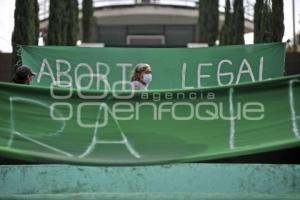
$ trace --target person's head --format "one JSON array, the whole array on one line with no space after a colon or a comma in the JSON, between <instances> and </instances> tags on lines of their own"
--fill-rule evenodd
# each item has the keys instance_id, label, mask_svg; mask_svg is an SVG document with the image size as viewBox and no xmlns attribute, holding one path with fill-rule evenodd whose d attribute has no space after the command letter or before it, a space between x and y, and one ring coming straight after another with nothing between
<instances>
[{"instance_id":1,"label":"person's head","mask_svg":"<svg viewBox=\"0 0 300 200\"><path fill-rule=\"evenodd\" d=\"M27 84L29 85L31 83L33 76L37 75L33 72L32 71L29 67L25 66L21 66L17 68L16 71L15 75L12 81L15 83L23 84Z\"/></svg>"},{"instance_id":2,"label":"person's head","mask_svg":"<svg viewBox=\"0 0 300 200\"><path fill-rule=\"evenodd\" d=\"M138 81L142 83L143 84L147 85L151 82L152 78L152 73L150 65L149 65L145 63L139 63L141 64L137 64L135 68L131 77L131 81Z\"/></svg>"}]
</instances>

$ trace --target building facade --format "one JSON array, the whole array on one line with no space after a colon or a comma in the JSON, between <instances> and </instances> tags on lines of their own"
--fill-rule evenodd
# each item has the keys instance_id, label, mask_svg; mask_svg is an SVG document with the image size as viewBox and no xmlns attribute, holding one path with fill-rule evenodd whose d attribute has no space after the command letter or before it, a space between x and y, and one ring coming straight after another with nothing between
<instances>
[{"instance_id":1,"label":"building facade","mask_svg":"<svg viewBox=\"0 0 300 200\"><path fill-rule=\"evenodd\" d=\"M117 1L113 0L94 0L94 22L92 26L92 43L101 43L107 47L186 47L189 43L198 43L198 0L121 0ZM253 6L246 0L245 7L245 33L253 31L253 15L251 14ZM47 30L47 7L50 3L46 0L42 0L41 3L40 15L42 19L41 24L42 29ZM220 29L224 21L224 4L220 3L220 14L219 18L220 22Z\"/></svg>"}]
</instances>

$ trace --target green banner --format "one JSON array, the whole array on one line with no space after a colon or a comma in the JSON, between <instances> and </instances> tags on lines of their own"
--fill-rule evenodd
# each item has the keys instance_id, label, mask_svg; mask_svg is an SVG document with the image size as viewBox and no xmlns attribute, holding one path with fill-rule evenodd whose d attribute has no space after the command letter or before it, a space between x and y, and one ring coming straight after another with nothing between
<instances>
[{"instance_id":1,"label":"green banner","mask_svg":"<svg viewBox=\"0 0 300 200\"><path fill-rule=\"evenodd\" d=\"M253 83L246 83L234 86L216 87L201 89L180 90L124 92L114 91L109 92L90 90L84 92L70 88L65 89L0 83L0 155L6 157L34 161L51 161L67 163L118 165L152 164L176 162L198 161L249 154L296 146L300 146L300 136L299 132L300 118L300 76L281 78Z\"/></svg>"},{"instance_id":2,"label":"green banner","mask_svg":"<svg viewBox=\"0 0 300 200\"><path fill-rule=\"evenodd\" d=\"M75 88L81 88L115 90L123 90L127 88L130 75L134 68L139 63L147 63L152 67L153 79L150 85L149 89L168 89L199 88L215 86L225 86L237 84L244 82L253 82L276 77L280 77L283 75L285 52L285 44L281 43L272 43L270 44L246 45L205 48L195 48L191 49L183 48L150 48L146 49L140 48L95 48L73 47L64 47L50 46L46 47L26 46L22 47L22 63L29 66L39 74L33 83L35 85L48 86L54 83L64 83L71 84Z\"/></svg>"}]
</instances>

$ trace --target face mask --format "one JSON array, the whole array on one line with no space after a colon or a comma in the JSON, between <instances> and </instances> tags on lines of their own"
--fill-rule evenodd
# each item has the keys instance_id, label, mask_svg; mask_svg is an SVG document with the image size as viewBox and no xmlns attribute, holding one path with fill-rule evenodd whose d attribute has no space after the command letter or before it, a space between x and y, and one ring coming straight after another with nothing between
<instances>
[{"instance_id":1,"label":"face mask","mask_svg":"<svg viewBox=\"0 0 300 200\"><path fill-rule=\"evenodd\" d=\"M146 84L149 84L151 82L152 78L152 74L145 74L144 73L143 78Z\"/></svg>"}]
</instances>

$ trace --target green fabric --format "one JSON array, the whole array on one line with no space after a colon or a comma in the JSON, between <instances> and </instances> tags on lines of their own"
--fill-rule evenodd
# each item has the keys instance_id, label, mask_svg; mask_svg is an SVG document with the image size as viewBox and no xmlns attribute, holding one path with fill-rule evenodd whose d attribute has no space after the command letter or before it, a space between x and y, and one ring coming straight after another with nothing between
<instances>
[{"instance_id":1,"label":"green fabric","mask_svg":"<svg viewBox=\"0 0 300 200\"><path fill-rule=\"evenodd\" d=\"M115 97L118 93L109 92L105 98L97 100L84 100L78 96L78 90L71 90L72 96L66 100L51 98L50 89L46 87L19 85L0 83L0 103L1 107L0 130L0 152L2 156L24 160L66 162L85 164L126 165L197 161L228 157L255 153L291 147L300 145L299 127L300 97L300 76L293 77L281 78L248 84L244 84L228 87L214 87L198 90L175 90L140 92L135 93L133 97L128 100L121 100ZM70 94L68 89L55 89L52 92L59 96ZM57 102L64 103L53 107L53 115L62 119L54 121L50 115L51 111L50 106ZM104 92L86 90L84 95L100 95ZM249 107L245 106L251 102L255 102L262 106L263 110L253 104ZM131 113L128 105L120 105L120 103L130 103L134 109ZM189 116L192 109L198 107L197 114ZM184 120L175 119L172 113L177 117L188 117ZM128 112L114 112L121 107ZM263 117L252 121L249 117ZM78 125L80 121L87 127L82 127ZM137 105L145 104L137 110ZM86 103L95 103L85 107ZM152 108L157 105L157 112ZM161 112L161 120L157 116ZM242 113L238 118L229 116L238 116ZM211 98L213 92L215 98ZM82 112L79 116L80 107ZM128 93L124 92L123 97Z\"/></svg>"},{"instance_id":2,"label":"green fabric","mask_svg":"<svg viewBox=\"0 0 300 200\"><path fill-rule=\"evenodd\" d=\"M22 48L22 62L39 74L34 79L33 86L19 85L0 83L1 119L0 117L0 152L2 156L26 160L40 161L71 162L86 164L124 165L133 164L151 164L207 160L267 151L300 145L299 136L300 89L299 76L282 78L284 59L284 44L278 43L257 45L218 47L201 49L154 49L105 48L39 47L26 46ZM137 63L147 63L152 66L153 76L149 92L140 91L136 92L119 90L123 87L112 87L119 80L128 80L130 72ZM84 77L80 88L74 83L88 69L92 70L89 75L103 74L90 81ZM103 85L107 78L108 92ZM186 75L181 69L186 66ZM72 81L72 87L65 82ZM210 64L203 67L203 63L212 63ZM197 89L185 89L192 86ZM57 78L61 71L61 77Z\"/></svg>"},{"instance_id":3,"label":"green fabric","mask_svg":"<svg viewBox=\"0 0 300 200\"><path fill-rule=\"evenodd\" d=\"M73 87L78 87L79 76L83 74L87 75L81 79L80 85L85 86L91 83L90 89L125 89L121 84L115 85L116 81L128 81L135 66L139 63L147 63L151 65L153 74L153 80L148 89L174 89L196 87L194 88L203 87L230 85L245 82L249 82L282 76L284 67L285 47L285 43L271 43L269 44L245 45L205 48L150 48L146 49L140 48L100 48L66 47L49 46L47 47L23 46L22 51L22 63L29 66L39 74L32 84L37 85L48 86L53 82L60 80L62 81L72 82ZM92 74L95 76L97 74L102 75L98 83L96 77L88 78ZM58 75L58 72L62 72L61 76Z\"/></svg>"}]
</instances>

